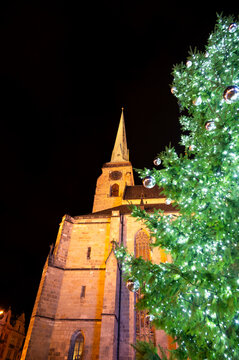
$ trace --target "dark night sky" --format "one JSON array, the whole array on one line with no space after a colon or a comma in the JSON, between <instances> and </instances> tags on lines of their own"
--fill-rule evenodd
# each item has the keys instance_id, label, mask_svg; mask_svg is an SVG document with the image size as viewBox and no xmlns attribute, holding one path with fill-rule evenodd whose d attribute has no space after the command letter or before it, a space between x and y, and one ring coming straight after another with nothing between
<instances>
[{"instance_id":1,"label":"dark night sky","mask_svg":"<svg viewBox=\"0 0 239 360\"><path fill-rule=\"evenodd\" d=\"M73 2L55 1L29 1L23 0L0 5L0 65L1 173L1 282L0 305L6 308L10 305L16 313L25 312L29 321L44 264L51 244L55 242L60 221L64 214L81 215L91 212L96 181L101 172L102 164L110 160L121 112L121 106L125 106L125 116L127 139L132 165L137 168L151 167L154 156L170 143L177 146L180 128L178 122L179 112L177 102L170 90L172 66L186 60L190 46L203 50L209 34L214 28L217 12L225 15L238 14L236 2L210 9L201 3L192 3L175 6L172 2L148 1L77 1Z\"/></svg>"}]
</instances>

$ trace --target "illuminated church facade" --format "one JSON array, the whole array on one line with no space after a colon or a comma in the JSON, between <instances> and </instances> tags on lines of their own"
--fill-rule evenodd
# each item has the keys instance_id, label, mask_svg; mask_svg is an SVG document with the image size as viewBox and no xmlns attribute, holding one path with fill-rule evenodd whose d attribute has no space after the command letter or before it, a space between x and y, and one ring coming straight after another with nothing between
<instances>
[{"instance_id":1,"label":"illuminated church facade","mask_svg":"<svg viewBox=\"0 0 239 360\"><path fill-rule=\"evenodd\" d=\"M134 179L132 166L129 160L129 154L127 146L123 109L110 162L105 163L102 168L102 173L97 181L92 213L85 215L71 217L67 214L63 217L55 244L51 250L44 267L23 350L21 360L106 360L135 360L135 352L131 344L135 343L136 339L151 341L166 348L172 348L171 340L163 331L153 329L146 312L134 310L138 295L128 289L122 279L122 275L112 249L112 240L127 246L129 252L146 259L150 259L156 263L170 261L169 256L157 248L150 250L148 232L144 225L131 216L128 204L135 204L150 212L155 208L163 210L167 213L175 213L175 209L171 205L167 205L157 186L151 189L147 189L142 185L134 185Z\"/></svg>"}]
</instances>

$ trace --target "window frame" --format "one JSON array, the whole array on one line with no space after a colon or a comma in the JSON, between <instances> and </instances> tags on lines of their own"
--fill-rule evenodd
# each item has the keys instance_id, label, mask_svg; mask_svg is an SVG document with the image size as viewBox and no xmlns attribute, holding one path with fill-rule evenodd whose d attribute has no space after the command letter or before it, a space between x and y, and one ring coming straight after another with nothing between
<instances>
[{"instance_id":1,"label":"window frame","mask_svg":"<svg viewBox=\"0 0 239 360\"><path fill-rule=\"evenodd\" d=\"M76 330L78 331L75 331L71 338L70 342L70 346L68 354L68 359L66 360L74 360L74 354L76 342L79 339L77 338L81 338L81 339L83 343L83 347L82 354L81 354L79 359L77 360L83 360L84 353L85 339L84 333L80 330Z\"/></svg>"},{"instance_id":2,"label":"window frame","mask_svg":"<svg viewBox=\"0 0 239 360\"><path fill-rule=\"evenodd\" d=\"M150 341L155 344L155 334L154 329L149 320L148 310L136 310L136 321L135 326L136 340L149 342ZM150 240L150 236L147 231L146 232L142 227L135 235L134 253L136 258L141 257L146 261L151 261ZM135 299L136 303L141 297L140 288L136 295Z\"/></svg>"},{"instance_id":3,"label":"window frame","mask_svg":"<svg viewBox=\"0 0 239 360\"><path fill-rule=\"evenodd\" d=\"M119 197L119 184L115 183L112 185L111 184L110 191L110 197Z\"/></svg>"},{"instance_id":4,"label":"window frame","mask_svg":"<svg viewBox=\"0 0 239 360\"><path fill-rule=\"evenodd\" d=\"M90 260L91 258L91 247L88 247L87 252L87 260Z\"/></svg>"},{"instance_id":5,"label":"window frame","mask_svg":"<svg viewBox=\"0 0 239 360\"><path fill-rule=\"evenodd\" d=\"M83 285L81 287L81 293L80 298L82 298L80 299L85 298L86 291L86 287L87 286Z\"/></svg>"}]
</instances>

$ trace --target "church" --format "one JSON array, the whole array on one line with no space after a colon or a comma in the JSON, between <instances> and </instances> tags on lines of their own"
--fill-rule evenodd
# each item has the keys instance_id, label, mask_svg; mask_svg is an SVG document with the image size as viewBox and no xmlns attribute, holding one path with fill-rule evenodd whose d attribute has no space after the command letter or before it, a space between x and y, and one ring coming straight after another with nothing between
<instances>
[{"instance_id":1,"label":"church","mask_svg":"<svg viewBox=\"0 0 239 360\"><path fill-rule=\"evenodd\" d=\"M115 241L126 246L129 252L142 257L156 263L170 261L170 256L161 249L155 248L151 250L149 246L150 237L145 225L132 217L129 205L134 203L149 212L155 209L162 209L167 214L176 212L172 205L166 204L165 199L157 186L148 189L142 185L135 185L132 165L129 160L129 152L127 146L123 109L121 115L111 160L103 165L101 174L97 180L93 204L92 213L86 215L74 216L65 215L62 220L54 247L51 250L44 266L22 354L21 360L131 360L135 359L135 351L131 345L138 340L152 341L155 345L159 344L166 349L173 349L172 339L161 330L153 329L146 311L138 311L135 307L139 294L132 291L122 279L122 273L112 250L112 242Z\"/></svg>"}]
</instances>

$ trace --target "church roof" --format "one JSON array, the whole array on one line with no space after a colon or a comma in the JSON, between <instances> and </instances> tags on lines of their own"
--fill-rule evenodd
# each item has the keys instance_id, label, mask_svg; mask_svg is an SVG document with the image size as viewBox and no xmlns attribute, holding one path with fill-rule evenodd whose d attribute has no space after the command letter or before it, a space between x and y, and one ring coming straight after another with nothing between
<instances>
[{"instance_id":1,"label":"church roof","mask_svg":"<svg viewBox=\"0 0 239 360\"><path fill-rule=\"evenodd\" d=\"M132 165L130 161L126 161L122 162L123 161L119 162L108 162L103 164L103 168L107 167L110 168L119 167L132 166Z\"/></svg>"},{"instance_id":2,"label":"church roof","mask_svg":"<svg viewBox=\"0 0 239 360\"><path fill-rule=\"evenodd\" d=\"M132 209L130 205L122 205L115 207L107 209L105 209L88 215L98 216L96 215L110 216L112 215L112 211L119 211L121 216L122 215L130 214L132 213ZM155 208L155 210L162 210L165 212L173 213L178 212L171 204L168 205L164 203L157 203L155 204L144 204L143 207L145 211L149 212L153 212Z\"/></svg>"},{"instance_id":3,"label":"church roof","mask_svg":"<svg viewBox=\"0 0 239 360\"><path fill-rule=\"evenodd\" d=\"M157 185L150 189L148 188L146 188L142 185L135 185L133 186L126 186L125 192L124 195L124 200L128 200L139 199L143 198L144 199L160 198L164 198L165 196L161 194L162 190L162 188L159 188Z\"/></svg>"}]
</instances>

